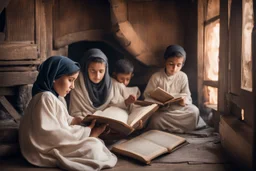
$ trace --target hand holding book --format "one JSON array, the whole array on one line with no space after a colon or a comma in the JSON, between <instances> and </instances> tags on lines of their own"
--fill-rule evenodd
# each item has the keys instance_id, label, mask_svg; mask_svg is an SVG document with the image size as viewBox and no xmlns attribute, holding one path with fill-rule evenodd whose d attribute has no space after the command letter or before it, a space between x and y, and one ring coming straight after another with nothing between
<instances>
[{"instance_id":1,"label":"hand holding book","mask_svg":"<svg viewBox=\"0 0 256 171\"><path fill-rule=\"evenodd\" d=\"M133 105L131 111L129 112L123 109L116 107L113 106L109 107L102 111L99 110L95 112L95 113L84 118L83 123L87 124L91 122L92 120L96 119L96 124L108 124L110 128L117 132L120 132L121 134L128 135L135 130L138 129L142 128L143 124L143 121L147 120L150 116L153 113L158 109L158 105L154 104L150 104L152 105L143 106L137 105Z\"/></svg>"},{"instance_id":2,"label":"hand holding book","mask_svg":"<svg viewBox=\"0 0 256 171\"><path fill-rule=\"evenodd\" d=\"M169 104L178 104L184 106L185 104L185 97L188 95L183 93L181 94L174 94L172 95L163 89L159 87L156 88L156 89L149 93L149 97L151 97L144 100L147 102L154 103L158 104L162 106Z\"/></svg>"},{"instance_id":3,"label":"hand holding book","mask_svg":"<svg viewBox=\"0 0 256 171\"><path fill-rule=\"evenodd\" d=\"M137 98L135 97L137 96L135 96L131 94L132 95L128 95L130 96L125 100L125 105L127 106L135 102Z\"/></svg>"}]
</instances>

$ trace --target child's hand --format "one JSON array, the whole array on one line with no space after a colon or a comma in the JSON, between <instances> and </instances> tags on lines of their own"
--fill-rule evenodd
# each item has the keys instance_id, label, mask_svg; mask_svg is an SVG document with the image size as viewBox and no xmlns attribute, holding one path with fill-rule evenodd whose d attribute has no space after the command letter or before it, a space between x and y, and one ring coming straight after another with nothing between
<instances>
[{"instance_id":1,"label":"child's hand","mask_svg":"<svg viewBox=\"0 0 256 171\"><path fill-rule=\"evenodd\" d=\"M125 105L127 106L135 102L137 98L135 97L137 96L131 95L125 100Z\"/></svg>"},{"instance_id":2,"label":"child's hand","mask_svg":"<svg viewBox=\"0 0 256 171\"><path fill-rule=\"evenodd\" d=\"M141 120L140 119L138 127L135 129L139 130L143 128L143 121Z\"/></svg>"},{"instance_id":3,"label":"child's hand","mask_svg":"<svg viewBox=\"0 0 256 171\"><path fill-rule=\"evenodd\" d=\"M83 122L83 117L79 117L77 116L73 118L71 122L71 125L81 125L82 120Z\"/></svg>"},{"instance_id":4,"label":"child's hand","mask_svg":"<svg viewBox=\"0 0 256 171\"><path fill-rule=\"evenodd\" d=\"M90 137L97 137L102 134L105 130L107 126L107 124L102 124L104 125L101 125L97 127L93 127L93 129L91 131Z\"/></svg>"},{"instance_id":5,"label":"child's hand","mask_svg":"<svg viewBox=\"0 0 256 171\"><path fill-rule=\"evenodd\" d=\"M180 102L179 100L179 105L183 106L187 105L185 103L185 97L183 97L183 98Z\"/></svg>"},{"instance_id":6,"label":"child's hand","mask_svg":"<svg viewBox=\"0 0 256 171\"><path fill-rule=\"evenodd\" d=\"M92 121L88 127L92 129L93 129L96 123L96 119L92 120Z\"/></svg>"}]
</instances>

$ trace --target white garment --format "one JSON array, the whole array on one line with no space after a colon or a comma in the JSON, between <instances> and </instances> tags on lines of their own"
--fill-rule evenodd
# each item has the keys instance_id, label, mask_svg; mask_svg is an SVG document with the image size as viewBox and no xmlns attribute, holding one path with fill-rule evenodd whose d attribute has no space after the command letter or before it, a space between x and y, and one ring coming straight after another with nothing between
<instances>
[{"instance_id":1,"label":"white garment","mask_svg":"<svg viewBox=\"0 0 256 171\"><path fill-rule=\"evenodd\" d=\"M114 106L119 107L124 109L128 109L123 101L128 98L130 94L132 94L138 97L140 96L140 92L138 88L139 87L127 87L123 84L118 82L114 79L112 77L112 86L111 91L105 103L97 108L93 106L93 105L92 101L91 101L87 90L85 86L84 81L83 73L80 72L78 78L75 82L75 89L71 91L70 96L69 109L70 115L75 116L84 116L84 117L88 114L92 114L98 110L103 110L107 108L109 106Z\"/></svg>"},{"instance_id":2,"label":"white garment","mask_svg":"<svg viewBox=\"0 0 256 171\"><path fill-rule=\"evenodd\" d=\"M191 93L190 93L188 80L187 76L184 72L180 71L172 76L167 76L163 68L162 70L152 75L150 79L144 92L145 99L150 98L149 93L155 89L155 88L159 87L163 89L169 93L173 95L183 94L187 94L185 100L186 106L181 106L173 104L169 105L159 108L157 112L154 113L150 119L148 127L150 129L157 129L172 132L185 133L183 132L191 131L195 129L200 128L206 125L200 116L198 108L194 105L192 103Z\"/></svg>"},{"instance_id":3,"label":"white garment","mask_svg":"<svg viewBox=\"0 0 256 171\"><path fill-rule=\"evenodd\" d=\"M54 95L50 92L43 92L35 95L30 102L21 121L19 131L19 140L22 154L29 162L37 166L46 167L59 167L66 170L86 171L89 170L99 170L106 168L114 167L117 161L116 156L109 151L101 140L93 137L89 137L91 130L89 127L84 127L77 125L70 125L73 117L69 115L65 105Z\"/></svg>"}]
</instances>

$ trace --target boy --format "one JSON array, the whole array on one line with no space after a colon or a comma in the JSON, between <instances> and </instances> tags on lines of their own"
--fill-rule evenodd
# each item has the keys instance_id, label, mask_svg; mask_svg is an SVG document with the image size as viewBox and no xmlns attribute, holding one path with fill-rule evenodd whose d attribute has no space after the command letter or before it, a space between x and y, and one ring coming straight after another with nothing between
<instances>
[{"instance_id":1,"label":"boy","mask_svg":"<svg viewBox=\"0 0 256 171\"><path fill-rule=\"evenodd\" d=\"M115 78L118 82L122 83L126 86L128 86L133 75L134 67L132 63L126 59L119 59L115 64L115 66L113 74L113 78Z\"/></svg>"},{"instance_id":2,"label":"boy","mask_svg":"<svg viewBox=\"0 0 256 171\"><path fill-rule=\"evenodd\" d=\"M192 102L187 75L181 71L186 59L186 52L181 46L177 45L171 45L166 48L164 55L165 63L165 68L158 72L152 75L150 79L144 92L145 99L150 98L149 93L158 87L163 89L173 95L178 94L187 94L184 98L183 103L179 104L166 105L158 109L158 110L150 119L148 127L150 129L156 129L171 132L175 132L182 133L190 131L205 126L204 122L199 115L199 110Z\"/></svg>"},{"instance_id":3,"label":"boy","mask_svg":"<svg viewBox=\"0 0 256 171\"><path fill-rule=\"evenodd\" d=\"M132 63L129 60L125 59L119 59L115 64L115 66L114 71L112 75L115 80L119 82L124 84L127 87L130 82L130 81L133 76L134 67ZM125 100L125 104L128 105L129 105L135 102L137 98L138 96L139 98L140 93L139 88L136 95L129 95L129 97ZM128 91L129 91L129 87L128 86L127 91Z\"/></svg>"}]
</instances>

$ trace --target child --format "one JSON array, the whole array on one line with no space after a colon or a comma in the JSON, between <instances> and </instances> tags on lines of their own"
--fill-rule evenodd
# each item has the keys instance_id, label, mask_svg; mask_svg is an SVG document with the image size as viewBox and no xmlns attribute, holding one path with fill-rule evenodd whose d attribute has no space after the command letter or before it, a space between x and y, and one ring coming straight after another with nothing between
<instances>
[{"instance_id":1,"label":"child","mask_svg":"<svg viewBox=\"0 0 256 171\"><path fill-rule=\"evenodd\" d=\"M130 81L133 76L134 67L132 63L126 59L119 59L115 64L113 75L113 79L114 77L118 82L123 83L127 87L130 82Z\"/></svg>"},{"instance_id":2,"label":"child","mask_svg":"<svg viewBox=\"0 0 256 171\"><path fill-rule=\"evenodd\" d=\"M152 75L150 79L144 92L145 99L150 98L149 93L158 87L163 89L171 94L186 94L183 101L180 105L174 104L168 105L161 108L151 117L149 122L148 129L157 129L170 132L175 132L182 133L196 129L205 126L204 122L199 115L199 111L197 107L192 104L191 94L189 89L189 85L187 76L184 72L180 71L184 64L186 59L186 52L181 46L177 45L169 45L164 54L165 64L165 68L158 72Z\"/></svg>"},{"instance_id":3,"label":"child","mask_svg":"<svg viewBox=\"0 0 256 171\"><path fill-rule=\"evenodd\" d=\"M132 63L129 60L125 59L119 59L115 64L114 71L112 75L118 82L123 83L127 87L130 82L130 81L133 76L134 67ZM128 98L127 98L125 102L128 104L131 104L135 102L137 98L138 97L140 96L140 92L138 88L137 88L138 90L136 95L134 94L130 94ZM129 89L128 87L127 92Z\"/></svg>"},{"instance_id":4,"label":"child","mask_svg":"<svg viewBox=\"0 0 256 171\"><path fill-rule=\"evenodd\" d=\"M111 78L108 72L109 70L108 60L105 54L99 49L94 48L87 51L81 62L81 71L79 76L76 82L75 81L76 89L71 92L69 109L72 116L82 116L86 117L88 114L92 114L98 110L103 110L110 106L114 106L119 107L124 109L128 109L130 104L134 101L126 100L129 96L127 92L128 89L122 84ZM138 89L129 89L129 93L133 94L137 94Z\"/></svg>"},{"instance_id":5,"label":"child","mask_svg":"<svg viewBox=\"0 0 256 171\"><path fill-rule=\"evenodd\" d=\"M98 137L106 129L106 124L95 128L95 120L87 127L80 126L81 118L70 116L63 101L65 96L74 88L74 82L78 76L80 68L78 63L75 62L66 57L60 56L55 56L49 58L41 64L37 78L37 79L33 85L32 92L33 97L29 104L21 121L19 131L19 139L21 151L23 155L31 164L42 167L59 167L65 170L98 170L115 166L117 159L115 155L110 152Z\"/></svg>"}]
</instances>

